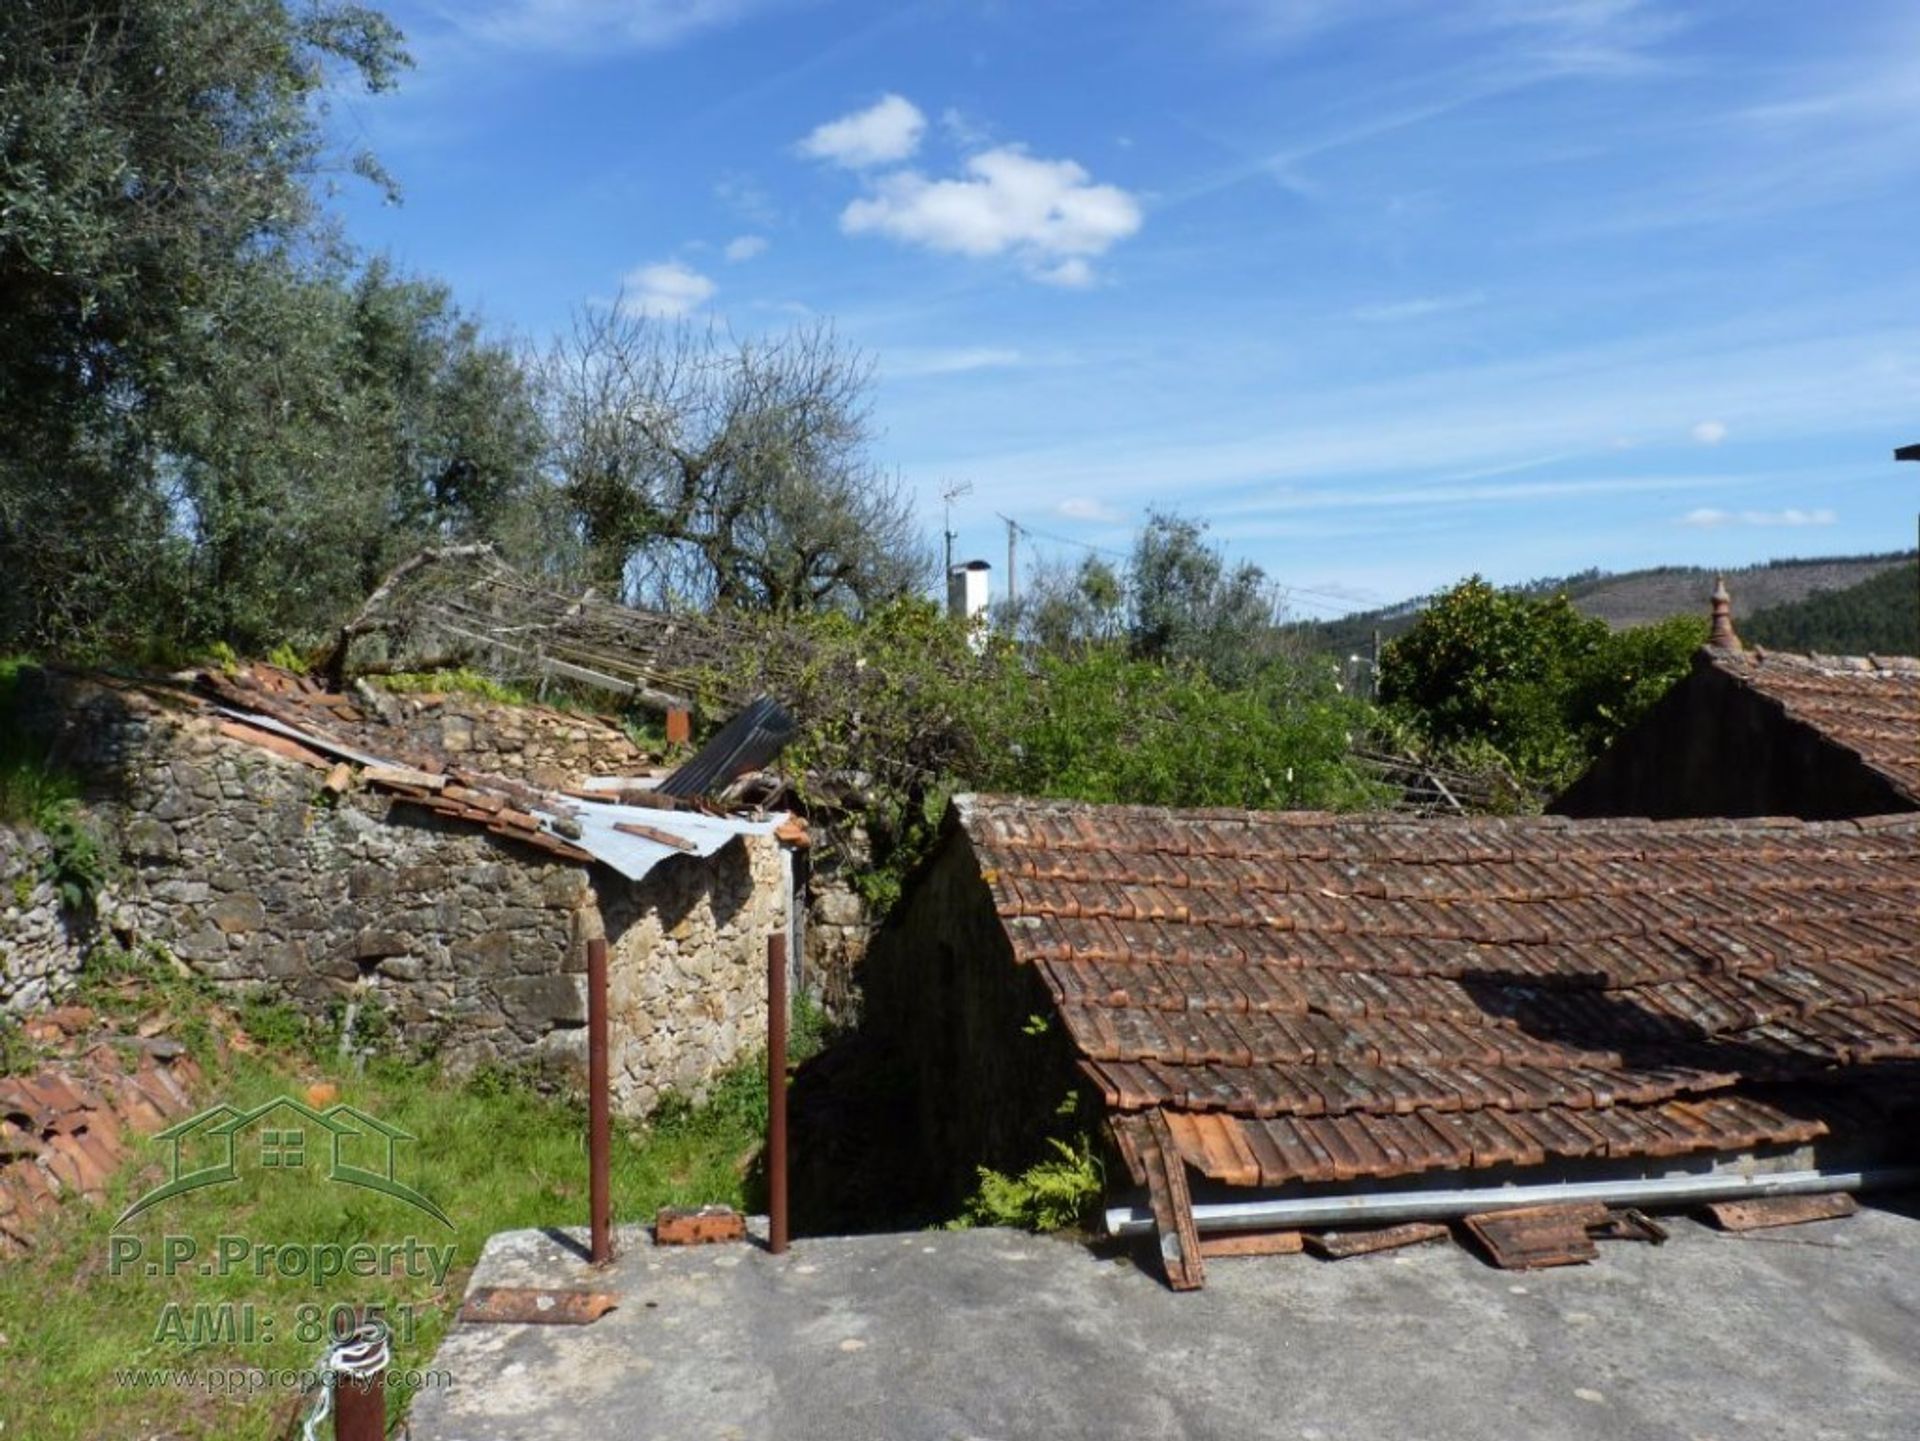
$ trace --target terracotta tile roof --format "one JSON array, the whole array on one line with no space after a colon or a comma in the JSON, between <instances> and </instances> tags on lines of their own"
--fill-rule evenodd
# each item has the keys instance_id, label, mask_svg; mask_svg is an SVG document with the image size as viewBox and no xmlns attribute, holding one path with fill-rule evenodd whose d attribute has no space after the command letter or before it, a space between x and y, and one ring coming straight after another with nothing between
<instances>
[{"instance_id":1,"label":"terracotta tile roof","mask_svg":"<svg viewBox=\"0 0 1920 1441\"><path fill-rule=\"evenodd\" d=\"M1713 649L1707 652L1716 667L1778 705L1789 716L1857 755L1910 799L1920 803L1920 659L1901 657L1843 657Z\"/></svg>"},{"instance_id":2,"label":"terracotta tile roof","mask_svg":"<svg viewBox=\"0 0 1920 1441\"><path fill-rule=\"evenodd\" d=\"M1410 822L1399 818L1168 810L965 797L956 806L1017 959L1039 969L1088 1074L1115 1113L1124 1150L1133 1120L1158 1112L1187 1164L1225 1184L1281 1185L1576 1158L1662 1157L1813 1140L1866 1114L1846 1084L1863 1064L1920 1061L1920 816L1850 821L1572 821L1556 817Z\"/></svg>"}]
</instances>

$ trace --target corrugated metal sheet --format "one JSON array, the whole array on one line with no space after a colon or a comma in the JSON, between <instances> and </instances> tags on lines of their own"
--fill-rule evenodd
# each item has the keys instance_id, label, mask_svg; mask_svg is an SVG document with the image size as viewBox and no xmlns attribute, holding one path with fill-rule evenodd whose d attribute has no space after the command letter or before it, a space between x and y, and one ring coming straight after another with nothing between
<instances>
[{"instance_id":1,"label":"corrugated metal sheet","mask_svg":"<svg viewBox=\"0 0 1920 1441\"><path fill-rule=\"evenodd\" d=\"M663 861L685 853L709 858L736 837L770 835L787 817L782 813L752 820L583 801L569 801L566 809L582 832L570 842L633 881L642 878ZM615 829L621 823L638 824L689 843L690 851ZM551 830L562 813L536 811Z\"/></svg>"},{"instance_id":2,"label":"corrugated metal sheet","mask_svg":"<svg viewBox=\"0 0 1920 1441\"><path fill-rule=\"evenodd\" d=\"M690 759L657 787L662 792L684 798L713 794L738 777L771 764L798 730L794 718L771 697L762 696L735 715Z\"/></svg>"}]
</instances>

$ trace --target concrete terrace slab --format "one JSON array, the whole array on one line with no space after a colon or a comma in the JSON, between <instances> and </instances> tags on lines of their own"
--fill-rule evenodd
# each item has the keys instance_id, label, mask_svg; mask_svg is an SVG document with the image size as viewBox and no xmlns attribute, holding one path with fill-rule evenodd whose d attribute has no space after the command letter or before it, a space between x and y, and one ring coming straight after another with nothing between
<instances>
[{"instance_id":1,"label":"concrete terrace slab","mask_svg":"<svg viewBox=\"0 0 1920 1441\"><path fill-rule=\"evenodd\" d=\"M449 1391L422 1393L412 1413L413 1441L536 1441L592 1435L710 1441L1007 1438L1289 1438L1324 1441L1674 1438L1678 1441L1907 1438L1920 1434L1920 1219L1871 1208L1850 1219L1735 1237L1676 1220L1667 1246L1605 1243L1597 1264L1535 1273L1502 1273L1445 1244L1330 1264L1299 1256L1211 1262L1206 1290L1177 1296L1128 1260L1102 1259L1079 1245L997 1230L801 1240L781 1259L753 1247L654 1249L641 1231L624 1234L622 1258L603 1276L543 1232L502 1233L490 1242L473 1284L593 1287L618 1293L621 1306L591 1327L456 1326L435 1362L453 1373Z\"/></svg>"}]
</instances>

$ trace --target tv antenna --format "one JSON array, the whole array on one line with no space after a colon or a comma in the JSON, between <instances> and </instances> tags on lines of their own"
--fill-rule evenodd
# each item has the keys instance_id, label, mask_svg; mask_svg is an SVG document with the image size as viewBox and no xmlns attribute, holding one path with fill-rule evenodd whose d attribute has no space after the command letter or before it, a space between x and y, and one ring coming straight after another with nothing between
<instances>
[{"instance_id":1,"label":"tv antenna","mask_svg":"<svg viewBox=\"0 0 1920 1441\"><path fill-rule=\"evenodd\" d=\"M951 524L951 515L954 502L971 494L974 488L970 481L949 482L941 492L943 507L943 526L945 549L945 566L943 577L951 575L953 568L953 542L957 538Z\"/></svg>"}]
</instances>

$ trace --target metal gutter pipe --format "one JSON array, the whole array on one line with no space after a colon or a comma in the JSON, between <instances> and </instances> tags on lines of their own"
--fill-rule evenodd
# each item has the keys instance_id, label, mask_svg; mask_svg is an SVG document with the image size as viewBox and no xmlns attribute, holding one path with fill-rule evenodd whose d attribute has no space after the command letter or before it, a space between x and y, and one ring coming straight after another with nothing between
<instances>
[{"instance_id":1,"label":"metal gutter pipe","mask_svg":"<svg viewBox=\"0 0 1920 1441\"><path fill-rule=\"evenodd\" d=\"M1200 1233L1386 1223L1418 1219L1446 1219L1515 1206L1594 1202L1640 1205L1679 1204L1839 1191L1860 1191L1920 1186L1920 1166L1851 1170L1804 1170L1762 1174L1718 1173L1438 1190L1343 1194L1293 1198L1193 1204L1194 1224ZM1152 1213L1144 1202L1108 1208L1105 1221L1111 1236L1151 1235L1156 1229Z\"/></svg>"}]
</instances>

